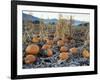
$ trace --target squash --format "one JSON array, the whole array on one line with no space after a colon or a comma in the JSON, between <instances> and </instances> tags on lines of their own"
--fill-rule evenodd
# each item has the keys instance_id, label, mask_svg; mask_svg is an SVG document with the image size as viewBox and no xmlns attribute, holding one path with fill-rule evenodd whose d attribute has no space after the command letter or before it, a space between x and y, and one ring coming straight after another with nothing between
<instances>
[{"instance_id":1,"label":"squash","mask_svg":"<svg viewBox=\"0 0 100 80\"><path fill-rule=\"evenodd\" d=\"M78 50L79 49L74 47L70 49L70 52L74 55L76 55L78 51Z\"/></svg>"},{"instance_id":2,"label":"squash","mask_svg":"<svg viewBox=\"0 0 100 80\"><path fill-rule=\"evenodd\" d=\"M62 60L68 60L69 58L68 52L62 52L61 54L60 52L59 59Z\"/></svg>"},{"instance_id":3,"label":"squash","mask_svg":"<svg viewBox=\"0 0 100 80\"><path fill-rule=\"evenodd\" d=\"M35 55L39 53L39 46L35 44L30 44L32 45L28 45L26 49L26 53L30 54Z\"/></svg>"},{"instance_id":4,"label":"squash","mask_svg":"<svg viewBox=\"0 0 100 80\"><path fill-rule=\"evenodd\" d=\"M64 41L63 40L59 40L58 42L57 40L57 45L61 47L62 46L64 46Z\"/></svg>"},{"instance_id":5,"label":"squash","mask_svg":"<svg viewBox=\"0 0 100 80\"><path fill-rule=\"evenodd\" d=\"M44 44L41 49L45 49L44 50L52 47L50 46L52 45Z\"/></svg>"},{"instance_id":6,"label":"squash","mask_svg":"<svg viewBox=\"0 0 100 80\"><path fill-rule=\"evenodd\" d=\"M36 57L33 55L28 55L24 58L24 62L27 64L31 64L35 62L36 61Z\"/></svg>"},{"instance_id":7,"label":"squash","mask_svg":"<svg viewBox=\"0 0 100 80\"><path fill-rule=\"evenodd\" d=\"M60 49L61 52L65 52L68 51L68 48L64 46L63 45Z\"/></svg>"},{"instance_id":8,"label":"squash","mask_svg":"<svg viewBox=\"0 0 100 80\"><path fill-rule=\"evenodd\" d=\"M47 56L50 57L53 55L53 51L51 49L47 49Z\"/></svg>"},{"instance_id":9,"label":"squash","mask_svg":"<svg viewBox=\"0 0 100 80\"><path fill-rule=\"evenodd\" d=\"M69 43L71 41L67 38L65 37L61 39L66 43Z\"/></svg>"},{"instance_id":10,"label":"squash","mask_svg":"<svg viewBox=\"0 0 100 80\"><path fill-rule=\"evenodd\" d=\"M47 43L49 45L53 45L53 40L49 40L48 38Z\"/></svg>"},{"instance_id":11,"label":"squash","mask_svg":"<svg viewBox=\"0 0 100 80\"><path fill-rule=\"evenodd\" d=\"M53 55L53 51L51 49L47 49L43 51L42 55L44 55L46 57L51 57Z\"/></svg>"},{"instance_id":12,"label":"squash","mask_svg":"<svg viewBox=\"0 0 100 80\"><path fill-rule=\"evenodd\" d=\"M88 50L84 49L82 53L82 56L85 58L89 58L90 56L90 54Z\"/></svg>"},{"instance_id":13,"label":"squash","mask_svg":"<svg viewBox=\"0 0 100 80\"><path fill-rule=\"evenodd\" d=\"M33 37L32 42L37 43L41 40L40 39L39 37Z\"/></svg>"}]
</instances>

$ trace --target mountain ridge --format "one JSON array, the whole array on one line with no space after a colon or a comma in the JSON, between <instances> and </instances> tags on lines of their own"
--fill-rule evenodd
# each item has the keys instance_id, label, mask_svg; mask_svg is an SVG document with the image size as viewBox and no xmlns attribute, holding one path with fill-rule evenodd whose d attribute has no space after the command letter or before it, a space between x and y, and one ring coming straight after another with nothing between
<instances>
[{"instance_id":1,"label":"mountain ridge","mask_svg":"<svg viewBox=\"0 0 100 80\"><path fill-rule=\"evenodd\" d=\"M29 21L36 22L34 21L39 21L41 18L36 17L28 14L22 13L23 19L23 21L27 21L25 22ZM45 24L50 24L48 23L52 24L56 24L58 20L59 19L53 18L51 19L43 19ZM73 25L77 26L78 25L82 24L89 23L89 22L77 20L73 20Z\"/></svg>"}]
</instances>

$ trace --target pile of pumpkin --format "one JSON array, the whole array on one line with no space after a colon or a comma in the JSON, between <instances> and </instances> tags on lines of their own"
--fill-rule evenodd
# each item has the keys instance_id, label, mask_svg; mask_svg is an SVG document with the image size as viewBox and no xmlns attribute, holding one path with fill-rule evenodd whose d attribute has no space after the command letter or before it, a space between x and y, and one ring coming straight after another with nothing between
<instances>
[{"instance_id":1,"label":"pile of pumpkin","mask_svg":"<svg viewBox=\"0 0 100 80\"><path fill-rule=\"evenodd\" d=\"M39 55L41 50L45 51L41 54L45 55L45 57L52 57L53 55L53 50L52 49L55 43L57 43L55 44L59 47L59 51L60 53L58 57L59 57L59 60L68 60L70 58L69 53L69 52L73 54L71 55L77 55L78 51L78 48L74 47L73 47L69 49L65 46L65 42L66 40L60 39L56 41L55 41L51 39L45 38L42 40L41 41L40 37L33 37L32 42L32 44L28 45L25 50L25 53L26 57L25 55L24 60L25 64L31 64L36 62L37 60L38 55ZM84 49L82 52L82 56L85 58L89 58L90 56L90 54L88 50ZM36 43L40 43L38 42L43 41L46 43L44 45L40 46ZM67 42L70 42L68 39L67 40Z\"/></svg>"},{"instance_id":2,"label":"pile of pumpkin","mask_svg":"<svg viewBox=\"0 0 100 80\"><path fill-rule=\"evenodd\" d=\"M37 44L38 43L41 41L44 41L39 39L41 38L37 37L34 37L32 40L33 43L27 46L26 50L25 51L26 55L25 53L26 57L25 56L24 61L26 64L30 64L36 62L37 58L37 57L42 49L43 50L44 50L43 56L44 55L47 57L51 57L53 54L53 52L51 48L53 45L53 44L52 40L48 40L47 39L46 44L45 43L42 47ZM45 38L44 42L46 40Z\"/></svg>"}]
</instances>

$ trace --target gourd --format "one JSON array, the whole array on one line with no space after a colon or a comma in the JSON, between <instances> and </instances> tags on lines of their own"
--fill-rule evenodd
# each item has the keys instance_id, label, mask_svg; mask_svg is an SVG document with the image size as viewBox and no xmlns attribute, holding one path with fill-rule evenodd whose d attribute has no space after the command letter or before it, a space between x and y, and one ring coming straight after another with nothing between
<instances>
[{"instance_id":1,"label":"gourd","mask_svg":"<svg viewBox=\"0 0 100 80\"><path fill-rule=\"evenodd\" d=\"M71 53L74 55L76 55L78 51L78 50L79 49L74 47L70 49Z\"/></svg>"},{"instance_id":2,"label":"gourd","mask_svg":"<svg viewBox=\"0 0 100 80\"><path fill-rule=\"evenodd\" d=\"M40 41L40 38L37 37L33 37L32 42L37 43Z\"/></svg>"},{"instance_id":3,"label":"gourd","mask_svg":"<svg viewBox=\"0 0 100 80\"><path fill-rule=\"evenodd\" d=\"M53 55L53 51L51 49L47 49L47 56L50 57Z\"/></svg>"},{"instance_id":4,"label":"gourd","mask_svg":"<svg viewBox=\"0 0 100 80\"><path fill-rule=\"evenodd\" d=\"M47 43L49 45L53 45L53 40L49 40L48 38Z\"/></svg>"},{"instance_id":5,"label":"gourd","mask_svg":"<svg viewBox=\"0 0 100 80\"><path fill-rule=\"evenodd\" d=\"M43 50L51 48L51 45L45 44L44 44L41 49L45 49Z\"/></svg>"},{"instance_id":6,"label":"gourd","mask_svg":"<svg viewBox=\"0 0 100 80\"><path fill-rule=\"evenodd\" d=\"M57 45L61 47L62 46L64 46L64 41L63 40L59 40L58 42L57 40Z\"/></svg>"},{"instance_id":7,"label":"gourd","mask_svg":"<svg viewBox=\"0 0 100 80\"><path fill-rule=\"evenodd\" d=\"M36 57L33 55L28 55L24 58L24 62L27 64L31 64L35 62L36 61Z\"/></svg>"},{"instance_id":8,"label":"gourd","mask_svg":"<svg viewBox=\"0 0 100 80\"><path fill-rule=\"evenodd\" d=\"M53 55L53 51L51 49L47 49L43 51L45 52L41 53L46 57L51 57Z\"/></svg>"},{"instance_id":9,"label":"gourd","mask_svg":"<svg viewBox=\"0 0 100 80\"><path fill-rule=\"evenodd\" d=\"M85 58L89 58L90 56L90 54L88 50L84 49L82 53L82 56Z\"/></svg>"},{"instance_id":10,"label":"gourd","mask_svg":"<svg viewBox=\"0 0 100 80\"><path fill-rule=\"evenodd\" d=\"M71 42L70 41L67 37L63 37L62 40L67 43Z\"/></svg>"},{"instance_id":11,"label":"gourd","mask_svg":"<svg viewBox=\"0 0 100 80\"><path fill-rule=\"evenodd\" d=\"M29 54L35 55L39 53L39 46L35 44L30 44L32 45L28 45L26 49L26 53Z\"/></svg>"},{"instance_id":12,"label":"gourd","mask_svg":"<svg viewBox=\"0 0 100 80\"><path fill-rule=\"evenodd\" d=\"M68 52L62 52L61 54L60 52L59 59L62 60L68 60L69 58Z\"/></svg>"},{"instance_id":13,"label":"gourd","mask_svg":"<svg viewBox=\"0 0 100 80\"><path fill-rule=\"evenodd\" d=\"M63 45L60 49L61 52L65 52L68 51L68 48L64 46Z\"/></svg>"}]
</instances>

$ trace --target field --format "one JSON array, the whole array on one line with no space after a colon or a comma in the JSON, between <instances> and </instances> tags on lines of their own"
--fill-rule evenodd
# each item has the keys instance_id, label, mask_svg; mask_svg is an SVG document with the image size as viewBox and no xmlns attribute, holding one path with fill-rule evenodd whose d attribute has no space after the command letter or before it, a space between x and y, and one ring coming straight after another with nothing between
<instances>
[{"instance_id":1,"label":"field","mask_svg":"<svg viewBox=\"0 0 100 80\"><path fill-rule=\"evenodd\" d=\"M35 22L31 21L23 21L23 42L23 68L25 69L36 68L40 68L57 67L66 67L83 66L89 66L90 60L90 53L89 34L89 23L87 23L76 25L73 24L73 20L72 16L70 16L70 20L66 20L61 18L61 17L55 22L57 23L46 23L45 24L44 19L40 19L40 20Z\"/></svg>"}]
</instances>

